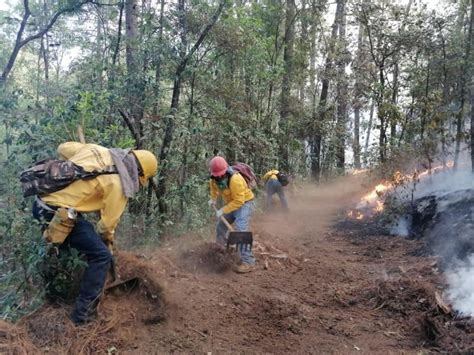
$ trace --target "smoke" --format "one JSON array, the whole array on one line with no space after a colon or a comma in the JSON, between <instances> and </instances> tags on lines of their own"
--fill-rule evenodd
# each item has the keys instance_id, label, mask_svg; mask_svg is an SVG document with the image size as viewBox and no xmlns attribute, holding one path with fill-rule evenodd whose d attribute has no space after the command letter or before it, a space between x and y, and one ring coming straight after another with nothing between
<instances>
[{"instance_id":1,"label":"smoke","mask_svg":"<svg viewBox=\"0 0 474 355\"><path fill-rule=\"evenodd\" d=\"M420 228L422 234L434 253L440 256L447 268L446 276L448 283L448 296L455 309L464 315L474 316L474 176L468 169L457 171L446 171L427 176L412 186L414 200L417 204L416 208L421 212L412 225L412 229ZM421 228L414 223L422 224Z\"/></svg>"},{"instance_id":2,"label":"smoke","mask_svg":"<svg viewBox=\"0 0 474 355\"><path fill-rule=\"evenodd\" d=\"M430 195L436 195L437 197L441 197L452 192L474 188L474 179L472 173L467 170L451 171L447 171L433 174L421 179L419 183L414 187L415 189L414 198L421 198Z\"/></svg>"},{"instance_id":3,"label":"smoke","mask_svg":"<svg viewBox=\"0 0 474 355\"><path fill-rule=\"evenodd\" d=\"M410 228L412 221L411 215L405 215L401 217L394 224L389 227L389 231L390 235L400 236L407 237L410 235Z\"/></svg>"},{"instance_id":4,"label":"smoke","mask_svg":"<svg viewBox=\"0 0 474 355\"><path fill-rule=\"evenodd\" d=\"M462 315L474 317L474 255L471 255L467 261L457 266L452 270L447 272L446 274L449 286L448 296L455 309L459 311Z\"/></svg>"}]
</instances>

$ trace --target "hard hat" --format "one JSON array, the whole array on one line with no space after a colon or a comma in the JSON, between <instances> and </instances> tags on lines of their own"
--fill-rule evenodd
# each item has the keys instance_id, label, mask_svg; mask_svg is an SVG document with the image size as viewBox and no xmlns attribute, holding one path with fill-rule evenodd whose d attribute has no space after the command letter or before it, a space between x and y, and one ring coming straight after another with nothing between
<instances>
[{"instance_id":1,"label":"hard hat","mask_svg":"<svg viewBox=\"0 0 474 355\"><path fill-rule=\"evenodd\" d=\"M219 156L215 156L217 157L212 158L210 162L210 171L212 176L220 176L224 175L228 167L228 164L224 158Z\"/></svg>"},{"instance_id":2,"label":"hard hat","mask_svg":"<svg viewBox=\"0 0 474 355\"><path fill-rule=\"evenodd\" d=\"M154 176L157 172L158 164L157 159L154 154L149 151L145 150L132 150L137 159L140 165L139 169L140 173L139 178L141 185L145 185L149 178Z\"/></svg>"}]
</instances>

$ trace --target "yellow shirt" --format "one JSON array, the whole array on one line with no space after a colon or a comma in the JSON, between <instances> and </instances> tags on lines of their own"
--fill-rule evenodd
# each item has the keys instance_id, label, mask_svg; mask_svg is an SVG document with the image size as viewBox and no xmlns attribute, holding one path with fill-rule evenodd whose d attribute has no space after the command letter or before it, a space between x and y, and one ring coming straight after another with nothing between
<instances>
[{"instance_id":1,"label":"yellow shirt","mask_svg":"<svg viewBox=\"0 0 474 355\"><path fill-rule=\"evenodd\" d=\"M280 171L274 169L269 171L261 178L265 181L268 180L274 180L278 179L277 176L277 175L279 172Z\"/></svg>"},{"instance_id":2,"label":"yellow shirt","mask_svg":"<svg viewBox=\"0 0 474 355\"><path fill-rule=\"evenodd\" d=\"M222 196L226 204L223 208L223 212L227 214L234 211L238 209L248 201L254 199L254 194L248 186L244 178L238 173L234 173L229 179L230 181L227 188L223 190L219 189L216 183L213 179L210 179L209 186L210 184L210 191L211 199L216 200L220 196Z\"/></svg>"},{"instance_id":3,"label":"yellow shirt","mask_svg":"<svg viewBox=\"0 0 474 355\"><path fill-rule=\"evenodd\" d=\"M121 182L118 174L104 174L89 180L77 180L62 190L40 197L44 202L53 206L70 207L79 212L89 212L100 211L100 219L97 225L97 233L109 233L113 234L127 203L127 199L123 193ZM87 171L101 170L108 166L113 165L113 161L108 149L98 145L92 144L85 144L74 142L68 142L61 144L58 148L58 154L63 159L67 159L82 167Z\"/></svg>"}]
</instances>

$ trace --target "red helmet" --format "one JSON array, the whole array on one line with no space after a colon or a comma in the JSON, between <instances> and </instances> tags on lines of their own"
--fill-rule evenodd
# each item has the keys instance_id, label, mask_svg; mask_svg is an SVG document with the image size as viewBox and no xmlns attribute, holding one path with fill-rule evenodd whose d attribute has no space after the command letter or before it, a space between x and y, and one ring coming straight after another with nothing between
<instances>
[{"instance_id":1,"label":"red helmet","mask_svg":"<svg viewBox=\"0 0 474 355\"><path fill-rule=\"evenodd\" d=\"M224 158L219 156L215 156L217 157L212 158L210 162L210 171L212 176L220 176L224 175L228 167L228 164Z\"/></svg>"}]
</instances>

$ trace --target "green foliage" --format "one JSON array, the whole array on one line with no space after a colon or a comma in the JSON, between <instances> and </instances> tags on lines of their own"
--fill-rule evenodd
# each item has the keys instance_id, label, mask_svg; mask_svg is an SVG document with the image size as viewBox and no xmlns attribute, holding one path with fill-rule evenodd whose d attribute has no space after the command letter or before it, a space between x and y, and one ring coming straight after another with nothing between
<instances>
[{"instance_id":1,"label":"green foliage","mask_svg":"<svg viewBox=\"0 0 474 355\"><path fill-rule=\"evenodd\" d=\"M64 247L60 248L51 247L48 252L44 257L39 266L39 272L42 279L45 290L45 296L48 301L53 302L58 302L62 303L72 302L78 294L80 286L80 282L84 271L87 266L87 263L83 256L79 255L77 249Z\"/></svg>"},{"instance_id":2,"label":"green foliage","mask_svg":"<svg viewBox=\"0 0 474 355\"><path fill-rule=\"evenodd\" d=\"M39 228L32 222L30 217L25 212L11 209L8 205L4 208L0 209L0 217L1 253L0 272L1 276L0 295L0 303L2 306L1 318L6 319L13 319L32 310L42 303L43 289L41 286L41 279L38 271L45 252L44 245L38 232Z\"/></svg>"}]
</instances>

